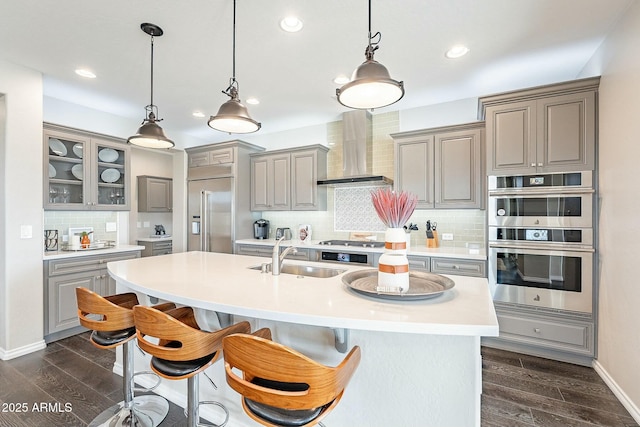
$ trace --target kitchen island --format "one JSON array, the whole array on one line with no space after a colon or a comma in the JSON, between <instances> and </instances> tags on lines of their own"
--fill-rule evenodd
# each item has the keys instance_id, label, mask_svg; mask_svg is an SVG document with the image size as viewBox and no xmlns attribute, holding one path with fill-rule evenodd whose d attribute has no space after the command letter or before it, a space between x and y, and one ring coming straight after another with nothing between
<instances>
[{"instance_id":1,"label":"kitchen island","mask_svg":"<svg viewBox=\"0 0 640 427\"><path fill-rule=\"evenodd\" d=\"M272 328L275 340L292 347L323 363L335 365L345 356L336 350L335 337L349 348L358 344L363 350L362 360L340 404L326 419L330 426L480 426L481 361L480 352L480 336L498 336L498 325L486 279L455 276L447 276L455 281L455 288L435 298L416 301L395 301L376 299L355 294L341 283L344 273L331 278L315 278L284 274L274 276L248 268L263 263L265 258L202 252L189 252L108 263L109 274L117 281L119 293L129 289L139 293L141 301L149 301L148 296L198 308L207 313L217 312L231 314L235 321L251 319L253 328L268 326ZM242 411L239 396L225 385L223 363L217 363L207 371L220 387L216 392L202 383L200 400L219 400L231 411L230 427L254 425ZM184 406L184 390L165 382L158 392ZM136 370L147 370L148 361L136 360ZM311 264L326 267L330 265L295 261L284 261L293 264ZM341 265L334 267L352 271L362 268Z\"/></svg>"}]
</instances>

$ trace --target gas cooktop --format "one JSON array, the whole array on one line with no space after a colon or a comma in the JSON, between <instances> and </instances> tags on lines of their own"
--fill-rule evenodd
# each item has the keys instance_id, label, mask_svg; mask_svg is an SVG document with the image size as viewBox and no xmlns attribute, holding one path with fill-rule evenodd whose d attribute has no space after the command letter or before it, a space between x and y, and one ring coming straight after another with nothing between
<instances>
[{"instance_id":1,"label":"gas cooktop","mask_svg":"<svg viewBox=\"0 0 640 427\"><path fill-rule=\"evenodd\" d=\"M377 248L384 247L385 243L384 242L372 241L345 240L328 240L326 241L322 241L318 243L321 245L346 246L347 247L364 247Z\"/></svg>"}]
</instances>

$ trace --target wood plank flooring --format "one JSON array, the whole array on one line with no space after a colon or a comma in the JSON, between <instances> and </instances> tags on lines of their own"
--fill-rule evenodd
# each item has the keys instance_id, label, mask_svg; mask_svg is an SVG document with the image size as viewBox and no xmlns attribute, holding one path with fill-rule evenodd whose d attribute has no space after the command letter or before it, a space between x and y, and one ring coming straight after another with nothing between
<instances>
[{"instance_id":1,"label":"wood plank flooring","mask_svg":"<svg viewBox=\"0 0 640 427\"><path fill-rule=\"evenodd\" d=\"M482 427L590 427L594 426L621 427L638 426L598 376L593 369L489 348L483 348ZM116 352L97 349L88 342L89 333L85 333L52 343L46 349L8 361L0 361L0 427L20 427L85 426L97 415L122 399L121 378L111 372ZM176 427L186 424L182 408L170 403L170 412L161 427ZM330 427L330 416L326 424Z\"/></svg>"},{"instance_id":2,"label":"wood plank flooring","mask_svg":"<svg viewBox=\"0 0 640 427\"><path fill-rule=\"evenodd\" d=\"M541 426L548 427L590 427L594 426L617 427L639 426L593 369L516 353L483 347L483 370L482 427L502 427L506 426L521 427Z\"/></svg>"}]
</instances>

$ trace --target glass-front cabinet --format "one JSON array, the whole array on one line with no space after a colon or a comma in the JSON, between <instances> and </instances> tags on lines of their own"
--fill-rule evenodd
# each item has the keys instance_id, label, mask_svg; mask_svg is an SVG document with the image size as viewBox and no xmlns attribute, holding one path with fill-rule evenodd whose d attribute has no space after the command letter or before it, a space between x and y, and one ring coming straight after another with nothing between
<instances>
[{"instance_id":1,"label":"glass-front cabinet","mask_svg":"<svg viewBox=\"0 0 640 427\"><path fill-rule=\"evenodd\" d=\"M44 209L49 210L130 210L130 196L128 192L130 185L130 149L125 143L113 138L88 134L71 132L59 127L52 129L45 126L44 133L45 166L44 187Z\"/></svg>"}]
</instances>

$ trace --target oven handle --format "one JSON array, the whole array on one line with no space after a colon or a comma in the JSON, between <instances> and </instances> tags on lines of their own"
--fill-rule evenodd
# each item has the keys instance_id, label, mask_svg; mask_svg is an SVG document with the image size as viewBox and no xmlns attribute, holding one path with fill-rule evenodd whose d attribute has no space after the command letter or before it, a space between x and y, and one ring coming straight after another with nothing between
<instances>
[{"instance_id":1,"label":"oven handle","mask_svg":"<svg viewBox=\"0 0 640 427\"><path fill-rule=\"evenodd\" d=\"M525 249L540 250L552 252L586 252L595 253L595 248L588 246L569 246L562 244L557 244L557 245L549 243L545 244L537 244L533 243L529 244L525 243L501 242L489 242L489 248L520 249Z\"/></svg>"},{"instance_id":2,"label":"oven handle","mask_svg":"<svg viewBox=\"0 0 640 427\"><path fill-rule=\"evenodd\" d=\"M557 189L545 188L538 188L534 189L516 189L494 190L490 190L488 194L490 197L513 196L523 196L538 197L541 195L550 196L573 195L578 195L582 194L586 195L595 193L594 188L577 188L573 189L569 188Z\"/></svg>"}]
</instances>

